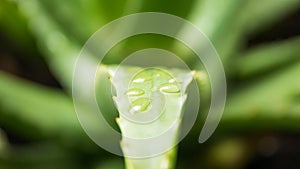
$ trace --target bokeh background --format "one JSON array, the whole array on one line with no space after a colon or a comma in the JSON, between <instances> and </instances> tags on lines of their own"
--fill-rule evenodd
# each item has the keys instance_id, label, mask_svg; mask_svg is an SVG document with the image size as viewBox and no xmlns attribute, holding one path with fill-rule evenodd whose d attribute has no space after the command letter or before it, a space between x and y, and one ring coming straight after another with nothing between
<instances>
[{"instance_id":1,"label":"bokeh background","mask_svg":"<svg viewBox=\"0 0 300 169\"><path fill-rule=\"evenodd\" d=\"M208 98L209 88L207 84L199 85L201 93L205 96L198 120L191 132L180 144L176 168L205 169L300 169L300 7L300 0L190 0L186 1L174 0L110 0L0 0L0 169L112 169L124 168L123 159L106 152L93 143L83 131L76 117L71 98L72 69L82 46L89 37L102 26L122 16L138 12L164 12L187 19L201 29L210 39L216 48L224 64L228 82L228 100L222 121L213 137L204 144L198 144L197 139L205 117L205 110L209 105ZM122 42L112 49L104 63L109 64L116 64L132 52L148 47L156 47L170 50L178 54L192 69L201 70L202 66L194 61L193 53L183 46L174 49L174 39L155 35L139 35ZM117 116L116 110L109 107L108 116Z\"/></svg>"}]
</instances>

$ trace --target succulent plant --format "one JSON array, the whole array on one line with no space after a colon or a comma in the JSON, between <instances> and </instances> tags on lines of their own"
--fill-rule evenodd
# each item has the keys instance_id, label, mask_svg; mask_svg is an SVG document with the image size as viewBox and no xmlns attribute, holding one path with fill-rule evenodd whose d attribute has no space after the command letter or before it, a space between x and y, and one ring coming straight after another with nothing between
<instances>
[{"instance_id":1,"label":"succulent plant","mask_svg":"<svg viewBox=\"0 0 300 169\"><path fill-rule=\"evenodd\" d=\"M144 69L139 67L134 67L114 66L109 68L112 84L114 85L116 92L114 99L119 112L119 116L116 120L120 128L122 135L121 145L125 158L126 165L128 169L158 169L173 168L176 154L176 145L180 128L182 114L184 109L183 107L187 97L186 90L193 77L193 73L185 70L159 68L153 67Z\"/></svg>"}]
</instances>

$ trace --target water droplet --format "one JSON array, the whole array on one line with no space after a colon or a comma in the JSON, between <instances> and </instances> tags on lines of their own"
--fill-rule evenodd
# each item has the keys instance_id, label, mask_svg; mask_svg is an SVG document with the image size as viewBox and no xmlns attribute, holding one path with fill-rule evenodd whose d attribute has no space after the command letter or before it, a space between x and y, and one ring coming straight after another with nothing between
<instances>
[{"instance_id":1,"label":"water droplet","mask_svg":"<svg viewBox=\"0 0 300 169\"><path fill-rule=\"evenodd\" d=\"M170 93L178 93L180 90L178 86L174 84L165 84L161 85L159 89L160 89L161 92Z\"/></svg>"},{"instance_id":2,"label":"water droplet","mask_svg":"<svg viewBox=\"0 0 300 169\"><path fill-rule=\"evenodd\" d=\"M146 80L143 78L136 78L138 79L134 79L133 82L136 83L142 83Z\"/></svg>"},{"instance_id":3,"label":"water droplet","mask_svg":"<svg viewBox=\"0 0 300 169\"><path fill-rule=\"evenodd\" d=\"M171 79L167 82L171 83L175 83L177 81L175 79Z\"/></svg>"},{"instance_id":4,"label":"water droplet","mask_svg":"<svg viewBox=\"0 0 300 169\"><path fill-rule=\"evenodd\" d=\"M132 114L145 111L149 106L151 102L149 98L139 98L132 102L132 107L130 111L131 114L132 112Z\"/></svg>"},{"instance_id":5,"label":"water droplet","mask_svg":"<svg viewBox=\"0 0 300 169\"><path fill-rule=\"evenodd\" d=\"M140 96L144 94L145 92L143 90L136 88L132 88L134 89L130 89L125 93L129 96Z\"/></svg>"},{"instance_id":6,"label":"water droplet","mask_svg":"<svg viewBox=\"0 0 300 169\"><path fill-rule=\"evenodd\" d=\"M143 83L143 82L152 80L152 78L150 77L138 77L132 80L134 81L131 82L136 83Z\"/></svg>"}]
</instances>

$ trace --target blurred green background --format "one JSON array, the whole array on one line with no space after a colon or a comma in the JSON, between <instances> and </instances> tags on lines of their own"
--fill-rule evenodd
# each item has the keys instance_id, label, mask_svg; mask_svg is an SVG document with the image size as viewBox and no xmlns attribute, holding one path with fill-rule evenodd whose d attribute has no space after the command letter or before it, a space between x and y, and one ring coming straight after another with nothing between
<instances>
[{"instance_id":1,"label":"blurred green background","mask_svg":"<svg viewBox=\"0 0 300 169\"><path fill-rule=\"evenodd\" d=\"M213 137L204 144L198 144L197 139L206 114L201 114L190 134L179 145L179 152L176 168L205 169L260 169L264 168L281 169L300 169L300 143L300 0L191 0L187 1L173 0L111 0L0 0L0 169L105 169L124 168L123 159L106 152L93 143L83 131L78 121L72 104L71 91L72 70L77 56L86 40L97 30L111 21L125 15L138 12L164 12L185 18L200 28L210 39L216 48L224 64L228 82L228 100L222 121ZM193 54L183 46L174 49L174 40L166 37L151 35L140 35L124 41L113 48L104 62L108 64L118 63L129 54L137 50L150 47L156 47L171 50L180 55L185 62L193 69L202 69L201 65L195 63ZM210 92L207 84L199 84L200 90L204 95ZM202 111L207 110L209 97L204 96ZM116 116L115 109L109 108L111 115Z\"/></svg>"}]
</instances>

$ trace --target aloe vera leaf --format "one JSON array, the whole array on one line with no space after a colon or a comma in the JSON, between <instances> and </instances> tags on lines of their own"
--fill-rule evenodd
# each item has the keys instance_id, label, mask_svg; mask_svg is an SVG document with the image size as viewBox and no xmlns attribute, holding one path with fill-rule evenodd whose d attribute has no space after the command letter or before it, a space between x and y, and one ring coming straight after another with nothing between
<instances>
[{"instance_id":1,"label":"aloe vera leaf","mask_svg":"<svg viewBox=\"0 0 300 169\"><path fill-rule=\"evenodd\" d=\"M243 47L245 40L245 35L248 35L250 33L254 33L271 25L283 18L294 11L300 8L300 1L296 0L286 0L288 1L280 0L279 1L265 0L261 1L257 0L251 0L247 1L241 1L240 5L233 15L226 20L225 20L224 24L228 26L224 27L218 27L221 29L219 35L216 37L220 39L219 44L217 42L216 47L221 57L226 58L230 58L236 55L236 51L242 47ZM227 61L227 59L224 60Z\"/></svg>"},{"instance_id":2,"label":"aloe vera leaf","mask_svg":"<svg viewBox=\"0 0 300 169\"><path fill-rule=\"evenodd\" d=\"M275 2L270 0L258 1L229 1L224 1L225 5L221 5L219 1L207 1L209 2L198 0L200 1L196 1L195 7L192 11L190 17L189 15L189 20L202 30L208 37L212 41L220 55L226 66L228 66L229 59L230 58L235 55L237 50L242 47L244 40L246 34L250 32L254 32L259 30L277 21L292 12L299 8L299 0L287 0L289 1L280 0ZM183 54L187 52L182 51Z\"/></svg>"},{"instance_id":3,"label":"aloe vera leaf","mask_svg":"<svg viewBox=\"0 0 300 169\"><path fill-rule=\"evenodd\" d=\"M232 22L231 20L235 15L242 3L244 1L238 0L222 1L222 2L215 0L199 0L197 1L196 2L195 7L193 11L189 17L189 20L193 23L198 27L210 38L214 38L215 34L223 28L223 26L228 26Z\"/></svg>"},{"instance_id":4,"label":"aloe vera leaf","mask_svg":"<svg viewBox=\"0 0 300 169\"><path fill-rule=\"evenodd\" d=\"M253 129L265 127L281 129L295 130L299 130L300 112L299 100L300 80L298 77L300 73L300 62L296 62L293 66L288 67L280 72L273 74L261 81L253 84L251 83L244 88L237 91L229 97L227 106L223 116L222 123L226 126L233 126L240 125L241 128L253 127ZM252 122L255 122L256 126L254 128Z\"/></svg>"},{"instance_id":5,"label":"aloe vera leaf","mask_svg":"<svg viewBox=\"0 0 300 169\"><path fill-rule=\"evenodd\" d=\"M145 2L144 0L139 1L133 0L127 0L126 5L125 3L123 10L123 14L121 15L128 15L132 13L135 13L140 12L141 9Z\"/></svg>"},{"instance_id":6,"label":"aloe vera leaf","mask_svg":"<svg viewBox=\"0 0 300 169\"><path fill-rule=\"evenodd\" d=\"M57 24L43 9L39 1L33 0L26 1L16 1L18 5L27 17L29 19L30 27L32 31L38 40L39 44L43 47L43 52L45 52L46 60L49 66L54 74L67 90L70 92L72 88L72 80L75 66L77 60L77 56L80 52L80 47L76 42L72 41L66 37L61 29ZM90 55L85 58L80 60L85 64L88 70L90 64L97 64L92 55ZM106 89L105 86L101 86L98 90L100 94ZM83 118L89 118L91 126L96 119L92 119L88 116ZM88 111L88 105L79 105L81 106ZM98 132L106 132L102 130ZM99 126L100 124L94 124ZM107 100L103 101L106 102Z\"/></svg>"},{"instance_id":7,"label":"aloe vera leaf","mask_svg":"<svg viewBox=\"0 0 300 169\"><path fill-rule=\"evenodd\" d=\"M244 32L253 33L260 30L265 28L279 20L284 18L284 17L300 8L300 1L298 0L275 0L277 1L269 0L248 0L244 8L242 8L239 18L240 23L241 21L242 28Z\"/></svg>"},{"instance_id":8,"label":"aloe vera leaf","mask_svg":"<svg viewBox=\"0 0 300 169\"><path fill-rule=\"evenodd\" d=\"M95 146L85 134L77 118L77 117L72 100L68 95L60 90L53 89L28 81L13 76L0 71L0 120L2 124L16 130L21 131L22 136L25 137L35 138L38 132L40 137L51 138L56 136L58 142L81 149L95 150ZM98 126L94 128L95 120L87 115L83 117L92 124L93 129L98 129L97 127L103 124L95 124ZM106 72L99 72L99 79L107 77L103 75ZM106 87L97 89L102 94ZM104 110L112 112L109 108L113 106L107 106ZM80 105L87 111L90 110L84 105ZM108 131L99 130L98 132L104 134ZM70 142L64 142L67 140L73 140ZM20 124L15 126L16 121ZM106 99L104 103L108 103ZM79 143L81 146L77 146Z\"/></svg>"},{"instance_id":9,"label":"aloe vera leaf","mask_svg":"<svg viewBox=\"0 0 300 169\"><path fill-rule=\"evenodd\" d=\"M216 49L226 68L230 62L230 58L239 48L243 44L239 42L242 40L242 35L243 35L236 22L237 14L245 3L246 2L238 0L222 1L222 2L214 0L212 1L207 0L203 1L199 0L195 2L195 5L187 19L191 22L202 31L203 34L207 36L212 43ZM190 51L182 47L176 42L173 47L185 61L189 61L186 63L195 63L193 58L193 54L190 53ZM196 43L192 46L201 47L201 43L196 44L197 40L192 38L195 36L190 35L188 30L184 26L178 34L184 38L191 38ZM199 67L196 62L196 64L192 64L194 68L199 69Z\"/></svg>"},{"instance_id":10,"label":"aloe vera leaf","mask_svg":"<svg viewBox=\"0 0 300 169\"><path fill-rule=\"evenodd\" d=\"M42 48L47 63L51 70L59 81L69 92L72 88L72 81L75 65L76 65L77 57L81 50L80 46L76 41L72 40L65 34L61 28L51 16L44 9L40 1L34 0L30 0L26 1L16 0L17 4L28 19L29 25L39 44ZM80 61L87 63L87 65L91 64L96 63L92 55L90 55Z\"/></svg>"},{"instance_id":11,"label":"aloe vera leaf","mask_svg":"<svg viewBox=\"0 0 300 169\"><path fill-rule=\"evenodd\" d=\"M252 76L261 73L265 72L269 70L274 69L283 65L300 59L300 48L299 50L300 42L300 37L295 37L297 38L289 39L284 41L268 44L261 45L245 52L242 56L238 57L235 63L236 67L236 71L240 77L245 77Z\"/></svg>"},{"instance_id":12,"label":"aloe vera leaf","mask_svg":"<svg viewBox=\"0 0 300 169\"><path fill-rule=\"evenodd\" d=\"M82 42L83 42L92 34L98 29L106 23L108 19L104 11L102 4L95 0L86 1L82 0L65 1L53 0L52 1L42 0L40 2L49 15L55 20L57 24L59 24L64 31L72 37L74 37Z\"/></svg>"},{"instance_id":13,"label":"aloe vera leaf","mask_svg":"<svg viewBox=\"0 0 300 169\"><path fill-rule=\"evenodd\" d=\"M277 1L267 0L259 1L261 0L250 0L248 1L244 1L243 5L241 5L240 9L236 12L235 17L231 18L232 22L232 26L227 30L223 31L223 35L220 34L222 40L220 44L219 51L221 56L229 57L233 57L237 55L239 49L243 47L246 42L245 39L247 35L260 31L266 28L290 14L300 8L300 1L296 0L281 0Z\"/></svg>"},{"instance_id":14,"label":"aloe vera leaf","mask_svg":"<svg viewBox=\"0 0 300 169\"><path fill-rule=\"evenodd\" d=\"M18 44L22 44L23 45L18 45L18 50L24 51L28 53L33 53L35 48L33 44L33 40L27 28L26 21L24 17L22 17L22 16L13 2L4 0L0 2L0 24L1 32L2 36L9 38L10 43Z\"/></svg>"},{"instance_id":15,"label":"aloe vera leaf","mask_svg":"<svg viewBox=\"0 0 300 169\"><path fill-rule=\"evenodd\" d=\"M224 42L228 36L229 31L230 31L235 20L236 14L241 6L242 6L244 2L240 0L236 0L224 1L221 2L216 0L197 0L194 9L192 9L192 12L188 18L191 22L201 30L212 42L215 46L217 50L221 55L222 59L226 60L227 56L223 55L223 51L221 49ZM182 34L189 34L183 28Z\"/></svg>"},{"instance_id":16,"label":"aloe vera leaf","mask_svg":"<svg viewBox=\"0 0 300 169\"><path fill-rule=\"evenodd\" d=\"M174 157L176 152L172 149L158 156L139 159L127 157L133 154L139 154L139 151L150 151L159 145L135 145L131 138L145 139L159 136L165 132L173 123L174 127L168 139L162 141L174 146L175 146L180 128L180 124L183 106L186 98L185 91L192 79L192 73L173 69L168 69L168 72L173 72L172 76L164 71L165 69L151 68L143 70L144 69L138 67L110 66L109 71L112 78L111 80L116 90L116 95L115 99L116 105L119 111L119 118L116 120L119 126L123 137L121 143L121 147L125 156L125 161L127 169L150 168L173 168L175 161ZM137 115L148 111L151 113L162 111L162 115L157 119L147 124L137 123L127 119L124 114L125 113ZM155 92L162 92L163 96ZM164 109L161 108L165 105Z\"/></svg>"},{"instance_id":17,"label":"aloe vera leaf","mask_svg":"<svg viewBox=\"0 0 300 169\"><path fill-rule=\"evenodd\" d=\"M79 45L75 42L68 39L63 32L56 22L48 15L42 7L39 1L33 0L24 1L20 0L16 0L18 6L28 19L29 26L31 30L37 39L38 43L42 49L46 57L45 59L51 70L58 79L66 88L71 89L72 83L73 70L75 66L76 61L76 57L79 53L80 49Z\"/></svg>"},{"instance_id":18,"label":"aloe vera leaf","mask_svg":"<svg viewBox=\"0 0 300 169\"><path fill-rule=\"evenodd\" d=\"M40 132L43 135L53 136L60 132L61 137L83 137L83 132L76 117L71 98L70 98L65 94L60 91L39 85L32 82L26 81L7 74L3 72L0 72L0 88L1 120L4 124L11 125L14 127L18 127L18 130L22 130L25 135L28 136L35 133L22 127L24 125L15 125L15 120L20 121L20 123L34 127L36 132Z\"/></svg>"},{"instance_id":19,"label":"aloe vera leaf","mask_svg":"<svg viewBox=\"0 0 300 169\"><path fill-rule=\"evenodd\" d=\"M65 88L71 90L72 86L72 80L74 68L76 63L77 57L80 52L81 48L78 42L70 39L60 26L47 12L43 7L40 1L34 0L23 1L21 0L16 0L17 3L21 10L25 15L28 18L31 30L37 39L46 57L46 61L49 66L54 74L62 84ZM94 60L94 55L90 54L91 55L86 57L85 61L89 64L98 63Z\"/></svg>"}]
</instances>

